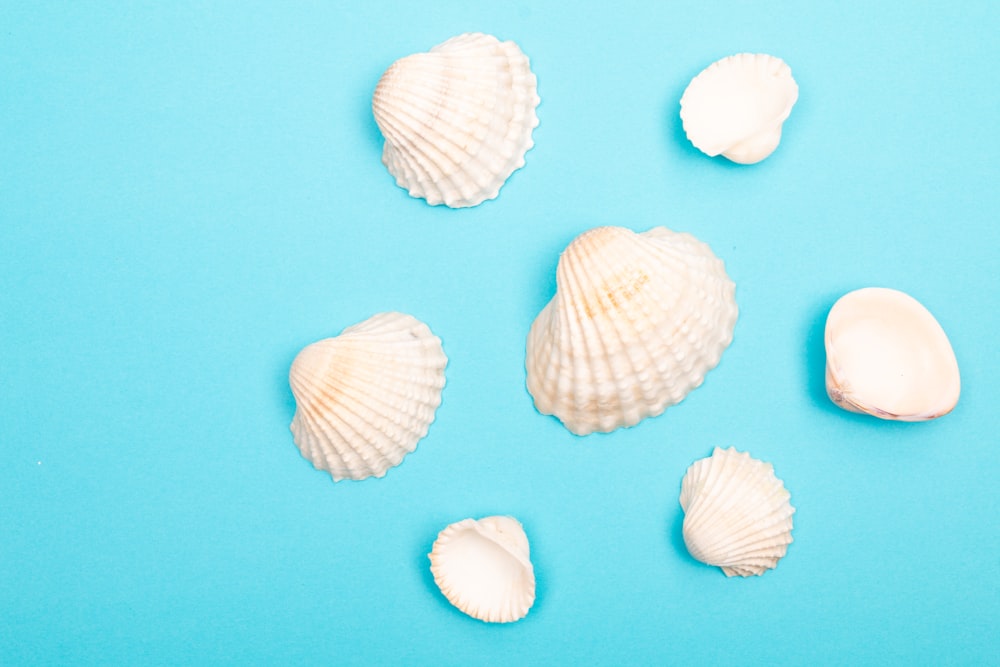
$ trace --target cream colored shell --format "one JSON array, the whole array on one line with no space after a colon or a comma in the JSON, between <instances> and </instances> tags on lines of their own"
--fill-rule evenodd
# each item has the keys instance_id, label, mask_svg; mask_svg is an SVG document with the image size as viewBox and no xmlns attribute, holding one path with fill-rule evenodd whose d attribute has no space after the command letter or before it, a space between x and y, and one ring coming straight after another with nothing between
<instances>
[{"instance_id":1,"label":"cream colored shell","mask_svg":"<svg viewBox=\"0 0 1000 667\"><path fill-rule=\"evenodd\" d=\"M563 251L557 267L557 293L535 320L527 337L527 387L540 413L557 416L571 432L580 435L634 425L646 417L659 415L702 383L706 373L718 364L724 349L730 344L737 315L734 284L708 246L691 235L658 227L639 234L621 227L599 227L581 234Z\"/></svg>"},{"instance_id":2,"label":"cream colored shell","mask_svg":"<svg viewBox=\"0 0 1000 667\"><path fill-rule=\"evenodd\" d=\"M536 89L536 76L530 71L529 60L513 41L501 42L494 36L478 33L459 34L425 53L412 54L393 63L381 78L374 93L372 106L376 122L385 139L382 160L400 187L429 204L456 208L473 206L498 196L499 190L513 172L524 165L524 154L533 146L532 131L539 124L535 110L540 101Z\"/></svg>"},{"instance_id":3,"label":"cream colored shell","mask_svg":"<svg viewBox=\"0 0 1000 667\"><path fill-rule=\"evenodd\" d=\"M328 471L334 481L384 476L388 469L399 464L426 434L440 404L447 360L439 340L425 324L409 315L389 311L347 328L337 337L322 340L305 347L293 361L289 378L297 409L290 427L296 444L302 453L316 468Z\"/></svg>"},{"instance_id":4,"label":"cream colored shell","mask_svg":"<svg viewBox=\"0 0 1000 667\"><path fill-rule=\"evenodd\" d=\"M833 402L846 410L864 413L887 420L920 421L934 419L950 412L956 406L960 393L960 375L957 361L948 337L934 316L914 298L902 292L886 288L865 288L848 293L837 301L826 318L825 341L827 357L826 378L827 392Z\"/></svg>"},{"instance_id":5,"label":"cream colored shell","mask_svg":"<svg viewBox=\"0 0 1000 667\"><path fill-rule=\"evenodd\" d=\"M732 448L726 449L715 448L711 457L698 460L689 468L682 481L680 503L684 512L683 537L690 554L699 561L720 567L727 576L762 575L766 570L775 568L779 559L786 555L788 544L792 542L792 516L795 510L789 502L790 496L782 481L776 478L772 465L755 459Z\"/></svg>"},{"instance_id":6,"label":"cream colored shell","mask_svg":"<svg viewBox=\"0 0 1000 667\"><path fill-rule=\"evenodd\" d=\"M693 79L682 96L680 116L688 139L700 150L710 156L723 155L732 161L743 164L756 163L768 157L777 147L781 139L782 127L798 97L798 86L792 77L790 68L781 59L765 54L740 53L715 62Z\"/></svg>"},{"instance_id":7,"label":"cream colored shell","mask_svg":"<svg viewBox=\"0 0 1000 667\"><path fill-rule=\"evenodd\" d=\"M432 573L436 584L452 605L474 618L487 622L504 623L516 621L526 616L535 599L535 580L528 540L521 524L514 518L507 516L492 516L477 520L469 518L450 525L440 532L429 555Z\"/></svg>"}]
</instances>

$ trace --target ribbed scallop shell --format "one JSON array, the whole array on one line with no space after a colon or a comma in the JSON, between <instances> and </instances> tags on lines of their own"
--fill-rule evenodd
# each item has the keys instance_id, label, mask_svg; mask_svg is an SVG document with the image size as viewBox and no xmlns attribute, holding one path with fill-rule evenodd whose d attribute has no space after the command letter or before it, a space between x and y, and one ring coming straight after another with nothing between
<instances>
[{"instance_id":1,"label":"ribbed scallop shell","mask_svg":"<svg viewBox=\"0 0 1000 667\"><path fill-rule=\"evenodd\" d=\"M339 336L322 340L305 347L293 361L289 378L297 408L290 427L296 444L304 455L316 468L329 471L334 481L384 476L388 469L399 464L426 434L440 404L447 360L439 340L425 324L410 315L389 311L344 329Z\"/></svg>"},{"instance_id":2,"label":"ribbed scallop shell","mask_svg":"<svg viewBox=\"0 0 1000 667\"><path fill-rule=\"evenodd\" d=\"M477 520L469 518L450 525L440 532L429 555L434 580L450 603L468 615L483 621L501 623L516 621L526 616L535 599L535 580L527 536L518 520L508 516L492 516Z\"/></svg>"},{"instance_id":3,"label":"ribbed scallop shell","mask_svg":"<svg viewBox=\"0 0 1000 667\"><path fill-rule=\"evenodd\" d=\"M846 410L869 414L882 419L905 421L925 421L948 414L958 402L961 382L958 364L948 337L934 316L918 301L906 293L891 289L871 287L852 291L839 299L828 314L825 330L825 344L827 356L826 379L827 392L833 402Z\"/></svg>"},{"instance_id":4,"label":"ribbed scallop shell","mask_svg":"<svg viewBox=\"0 0 1000 667\"><path fill-rule=\"evenodd\" d=\"M792 516L795 510L790 503L790 494L774 473L773 466L732 449L715 448L711 457L699 460L692 464L683 478L680 503L685 513L683 528L684 541L691 555L701 562L720 567L727 576L762 575L767 569L774 569L792 541Z\"/></svg>"},{"instance_id":5,"label":"ribbed scallop shell","mask_svg":"<svg viewBox=\"0 0 1000 667\"><path fill-rule=\"evenodd\" d=\"M780 142L782 127L798 97L798 86L792 77L790 68L779 58L764 54L741 53L716 61L693 79L682 96L680 116L688 139L700 150L710 156L723 155L736 163L751 164L763 160L775 150Z\"/></svg>"},{"instance_id":6,"label":"ribbed scallop shell","mask_svg":"<svg viewBox=\"0 0 1000 667\"><path fill-rule=\"evenodd\" d=\"M527 386L540 413L556 415L571 432L580 435L634 425L646 417L659 415L702 383L706 373L718 364L724 349L730 344L737 316L735 286L710 248L693 236L659 227L640 233L619 227L599 227L581 234L562 252L557 269L557 293L535 320L528 335L526 360Z\"/></svg>"},{"instance_id":7,"label":"ribbed scallop shell","mask_svg":"<svg viewBox=\"0 0 1000 667\"><path fill-rule=\"evenodd\" d=\"M394 62L382 76L373 95L373 114L385 140L382 160L401 188L433 205L444 204L452 208L469 207L496 197L508 177L524 164L524 155L533 145L531 135L538 122L535 110L540 101L536 91L536 78L529 68L529 60L513 41L500 42L496 37L479 33L467 33L452 38L424 53L414 54Z\"/></svg>"}]
</instances>

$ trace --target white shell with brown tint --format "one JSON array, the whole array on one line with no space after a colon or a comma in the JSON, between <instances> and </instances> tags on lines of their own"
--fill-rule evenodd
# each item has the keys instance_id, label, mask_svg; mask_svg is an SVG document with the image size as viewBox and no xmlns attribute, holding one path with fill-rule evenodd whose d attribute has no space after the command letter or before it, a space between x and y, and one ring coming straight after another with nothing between
<instances>
[{"instance_id":1,"label":"white shell with brown tint","mask_svg":"<svg viewBox=\"0 0 1000 667\"><path fill-rule=\"evenodd\" d=\"M526 361L527 387L540 413L557 416L571 432L581 435L635 425L646 417L659 415L702 383L707 372L719 363L722 353L731 342L737 315L734 284L711 249L693 236L658 227L639 234L621 227L599 227L581 234L563 251L557 267L557 292L535 320L528 335Z\"/></svg>"},{"instance_id":2,"label":"white shell with brown tint","mask_svg":"<svg viewBox=\"0 0 1000 667\"><path fill-rule=\"evenodd\" d=\"M693 79L682 96L680 116L687 137L698 149L710 156L722 155L732 161L743 164L756 163L768 157L777 147L781 139L782 127L798 97L798 86L792 77L790 68L779 58L764 54L741 53L716 61Z\"/></svg>"},{"instance_id":3,"label":"white shell with brown tint","mask_svg":"<svg viewBox=\"0 0 1000 667\"><path fill-rule=\"evenodd\" d=\"M316 468L328 471L334 481L384 476L388 469L399 464L426 434L440 404L447 360L439 340L425 324L410 315L388 311L345 329L339 336L322 340L305 347L293 361L289 378L297 409L290 427L296 444L302 453Z\"/></svg>"},{"instance_id":4,"label":"white shell with brown tint","mask_svg":"<svg viewBox=\"0 0 1000 667\"><path fill-rule=\"evenodd\" d=\"M477 520L469 518L450 525L440 532L429 555L432 573L436 584L451 604L469 616L487 622L504 623L516 621L526 616L535 599L535 580L528 540L521 524L514 518L507 516L492 516Z\"/></svg>"},{"instance_id":5,"label":"white shell with brown tint","mask_svg":"<svg viewBox=\"0 0 1000 667\"><path fill-rule=\"evenodd\" d=\"M375 120L385 139L382 160L401 188L432 205L442 204L454 208L474 206L495 196L513 172L524 165L524 155L533 145L531 135L538 122L535 110L539 102L535 75L531 72L528 59L515 43L480 33L467 33L452 38L424 53L413 54L394 62L379 80L372 103Z\"/></svg>"},{"instance_id":6,"label":"white shell with brown tint","mask_svg":"<svg viewBox=\"0 0 1000 667\"><path fill-rule=\"evenodd\" d=\"M726 449L715 448L711 457L699 460L690 466L682 481L680 503L684 512L683 537L689 552L696 559L707 564L720 567L727 576L744 576L759 575L774 568L787 551L787 545L792 542L792 516L795 510L789 502L790 496L782 481L776 478L772 465L755 459L732 448Z\"/></svg>"},{"instance_id":7,"label":"white shell with brown tint","mask_svg":"<svg viewBox=\"0 0 1000 667\"><path fill-rule=\"evenodd\" d=\"M955 407L959 398L961 382L957 360L947 335L932 314L914 298L898 290L871 287L850 292L837 301L828 315L825 332L827 392L833 402L846 410L869 414L882 419L906 421L925 421L947 414Z\"/></svg>"}]
</instances>

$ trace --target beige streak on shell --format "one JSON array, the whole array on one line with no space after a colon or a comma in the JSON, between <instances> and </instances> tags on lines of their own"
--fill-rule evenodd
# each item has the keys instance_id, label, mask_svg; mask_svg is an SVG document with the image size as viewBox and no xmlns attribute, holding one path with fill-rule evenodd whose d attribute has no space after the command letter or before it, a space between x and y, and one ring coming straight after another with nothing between
<instances>
[{"instance_id":1,"label":"beige streak on shell","mask_svg":"<svg viewBox=\"0 0 1000 667\"><path fill-rule=\"evenodd\" d=\"M388 311L345 329L339 336L322 340L305 347L294 360L288 377L296 402L296 410L290 427L296 444L303 455L317 468L329 472L334 481L384 476L388 469L399 464L427 433L440 403L447 360L439 340L425 324L410 315Z\"/></svg>"},{"instance_id":2,"label":"beige streak on shell","mask_svg":"<svg viewBox=\"0 0 1000 667\"><path fill-rule=\"evenodd\" d=\"M690 235L658 227L639 234L621 227L599 227L581 234L563 251L557 267L557 293L535 320L528 335L526 359L527 387L540 413L557 416L571 432L581 435L635 425L646 417L658 415L702 383L707 372L716 366L732 338L737 312L734 283L727 276L722 263L705 244Z\"/></svg>"}]
</instances>

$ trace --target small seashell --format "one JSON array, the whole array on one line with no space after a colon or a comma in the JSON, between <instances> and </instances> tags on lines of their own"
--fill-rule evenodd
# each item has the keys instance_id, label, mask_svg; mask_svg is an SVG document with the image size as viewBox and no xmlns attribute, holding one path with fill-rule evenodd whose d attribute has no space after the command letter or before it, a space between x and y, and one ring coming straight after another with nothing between
<instances>
[{"instance_id":1,"label":"small seashell","mask_svg":"<svg viewBox=\"0 0 1000 667\"><path fill-rule=\"evenodd\" d=\"M789 503L790 494L776 477L772 465L757 460L732 448L724 450L716 447L711 457L700 459L690 466L683 479L680 500L684 512L683 537L688 550L694 558L707 564L720 567L727 576L762 575L766 570L775 568L779 559L786 555L788 544L792 542L792 516L795 510Z\"/></svg>"},{"instance_id":2,"label":"small seashell","mask_svg":"<svg viewBox=\"0 0 1000 667\"><path fill-rule=\"evenodd\" d=\"M388 469L399 464L426 434L440 404L447 360L439 340L425 324L410 315L389 311L344 329L339 336L322 340L305 347L293 361L289 378L297 409L290 427L297 446L315 468L329 471L334 481L384 476Z\"/></svg>"},{"instance_id":3,"label":"small seashell","mask_svg":"<svg viewBox=\"0 0 1000 667\"><path fill-rule=\"evenodd\" d=\"M946 334L934 316L914 298L898 290L871 287L850 292L836 301L827 318L825 332L827 393L833 402L845 410L869 414L882 419L906 421L925 421L945 415L955 407L960 393L960 376L956 357Z\"/></svg>"},{"instance_id":4,"label":"small seashell","mask_svg":"<svg viewBox=\"0 0 1000 667\"><path fill-rule=\"evenodd\" d=\"M635 425L646 417L659 415L702 383L706 373L718 364L724 349L730 344L737 316L735 286L710 248L691 235L658 227L639 234L620 227L599 227L581 234L563 251L557 267L557 292L535 320L528 335L526 361L527 387L540 413L557 416L571 432L580 435Z\"/></svg>"},{"instance_id":5,"label":"small seashell","mask_svg":"<svg viewBox=\"0 0 1000 667\"><path fill-rule=\"evenodd\" d=\"M495 197L512 172L524 165L524 155L533 145L531 135L538 122L535 110L540 101L536 91L536 78L529 68L529 60L515 43L480 33L467 33L452 38L424 53L413 54L394 62L382 76L375 90L372 106L375 120L385 139L382 161L402 189L434 206L443 203L451 208L470 207Z\"/></svg>"},{"instance_id":6,"label":"small seashell","mask_svg":"<svg viewBox=\"0 0 1000 667\"><path fill-rule=\"evenodd\" d=\"M504 623L516 621L526 616L535 599L535 577L530 557L528 539L520 523L510 516L492 516L477 520L469 518L450 525L440 532L429 555L435 583L452 605L473 618L488 622Z\"/></svg>"},{"instance_id":7,"label":"small seashell","mask_svg":"<svg viewBox=\"0 0 1000 667\"><path fill-rule=\"evenodd\" d=\"M779 58L763 54L741 53L724 58L710 65L693 79L682 95L680 116L688 139L701 151L712 157L721 154L733 162L751 164L762 161L774 151L780 142L782 127L798 97L798 86L792 77L790 68Z\"/></svg>"}]
</instances>

